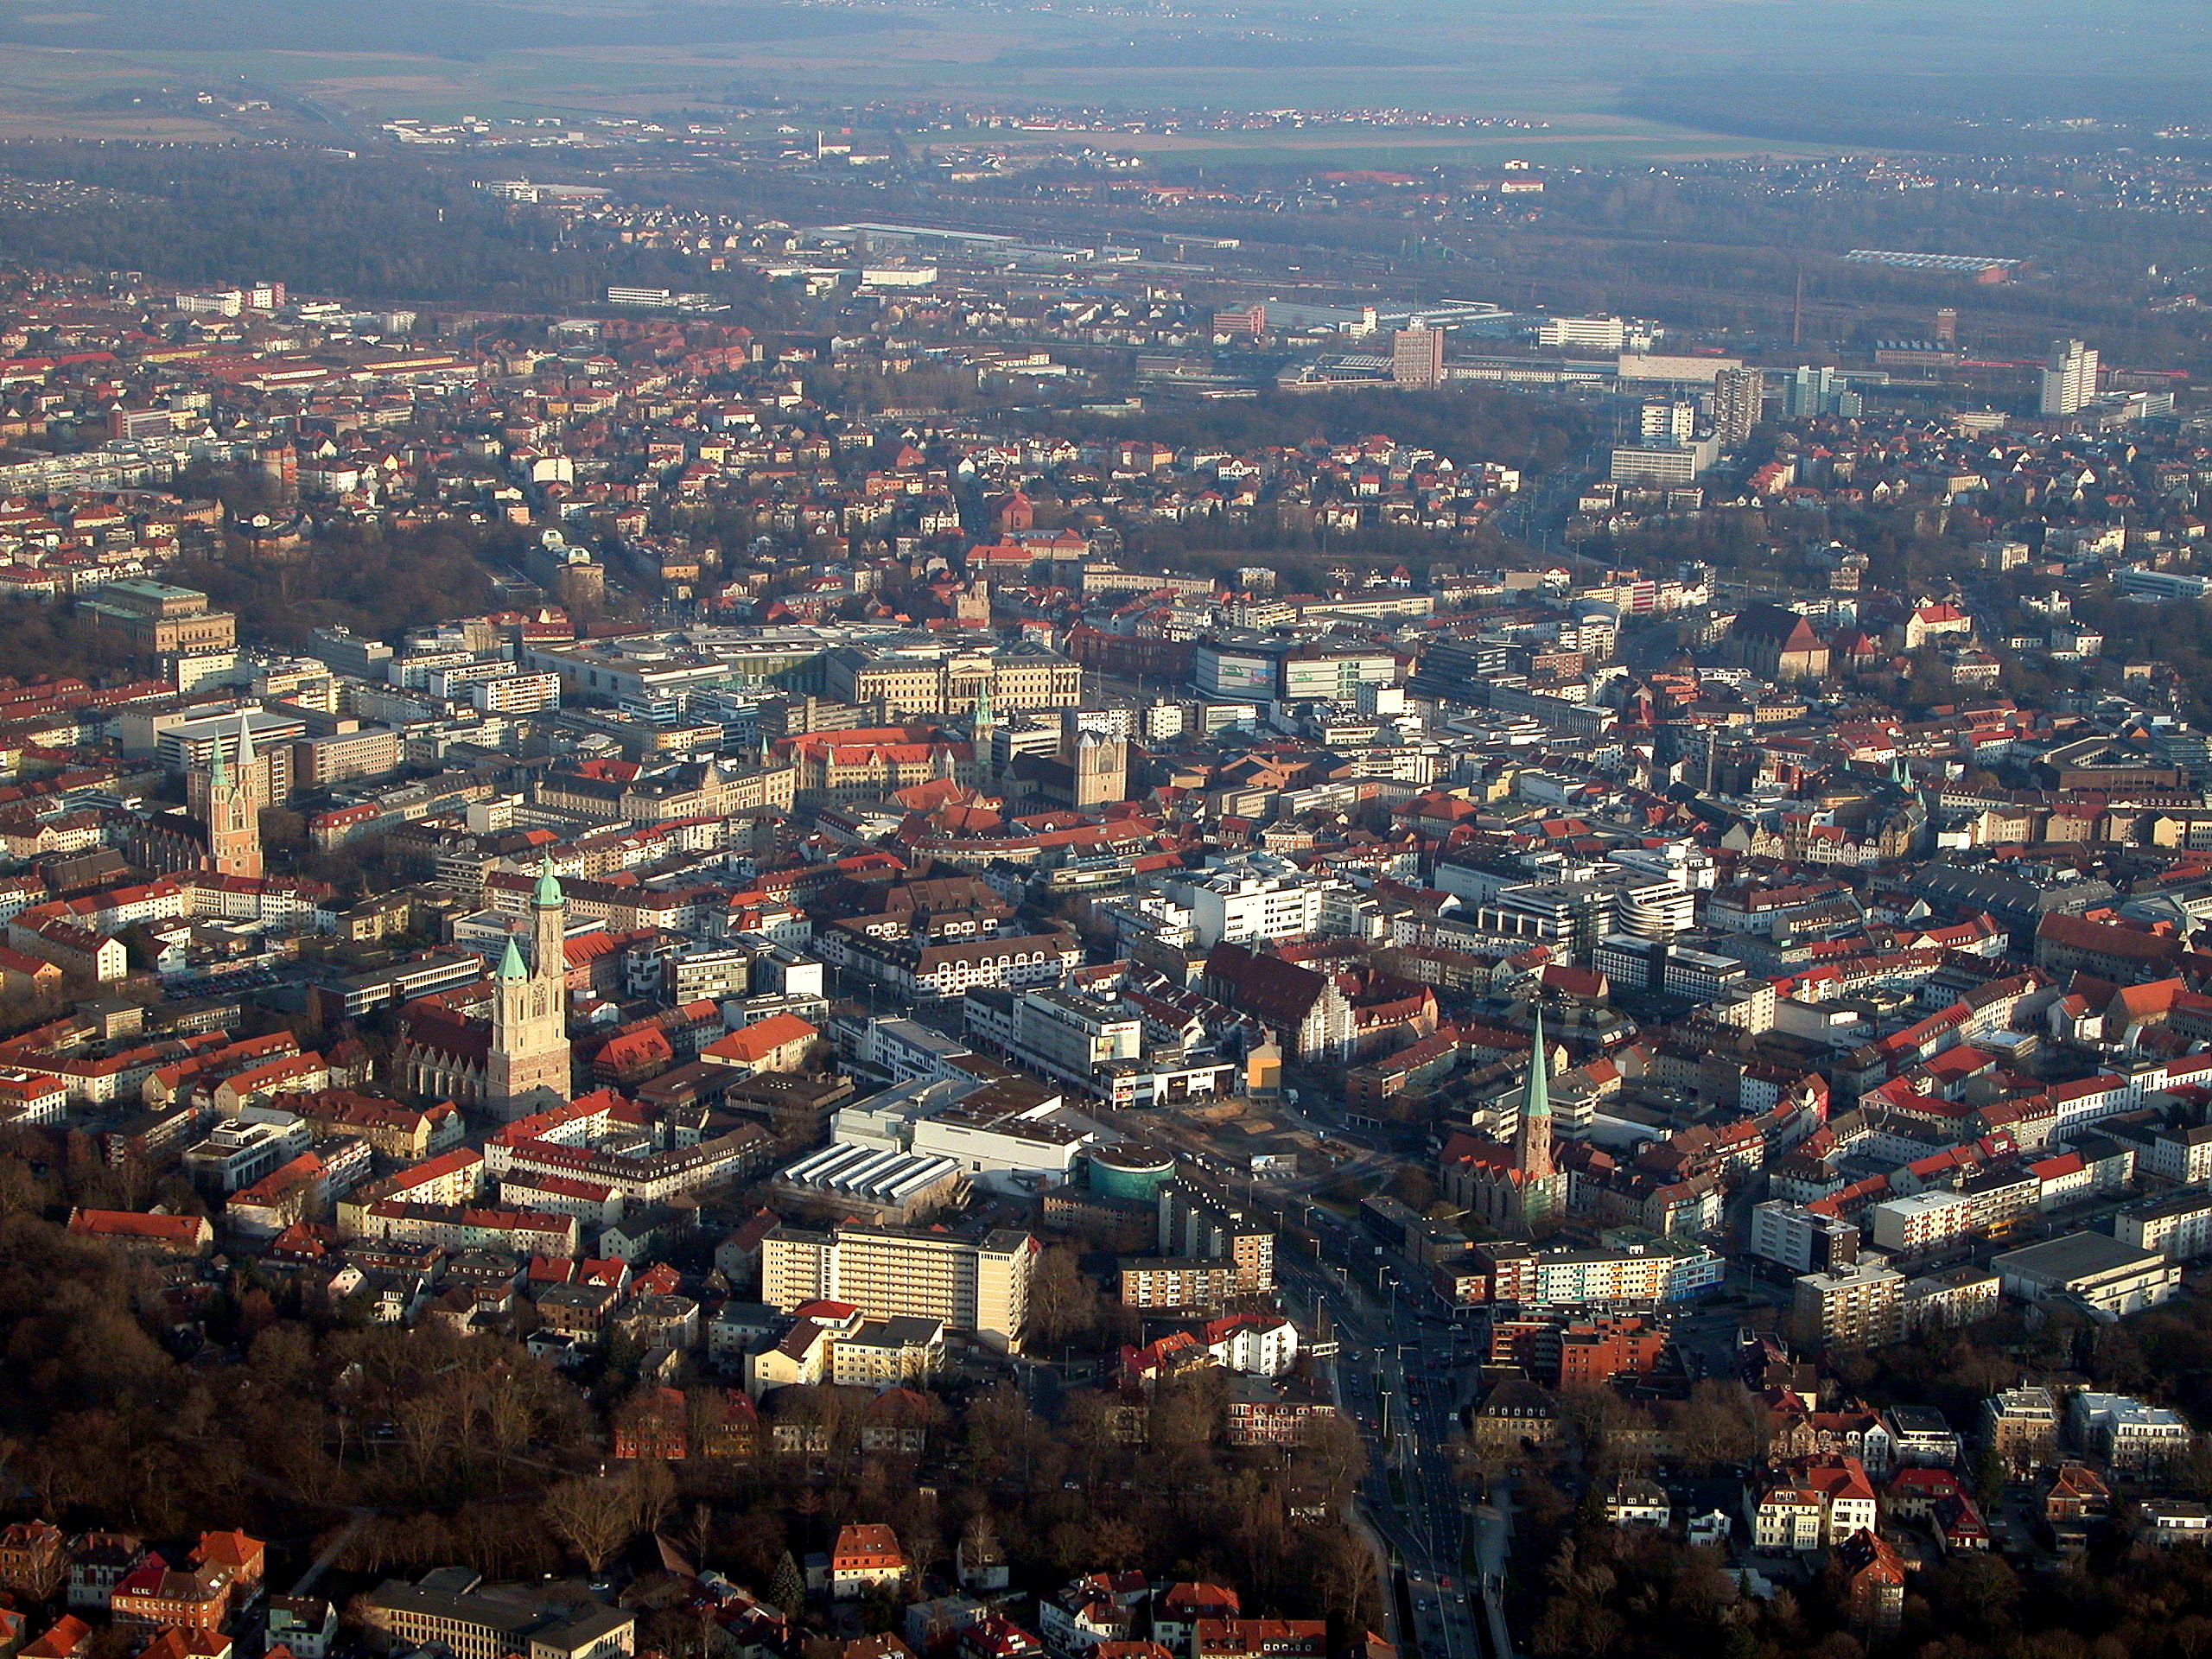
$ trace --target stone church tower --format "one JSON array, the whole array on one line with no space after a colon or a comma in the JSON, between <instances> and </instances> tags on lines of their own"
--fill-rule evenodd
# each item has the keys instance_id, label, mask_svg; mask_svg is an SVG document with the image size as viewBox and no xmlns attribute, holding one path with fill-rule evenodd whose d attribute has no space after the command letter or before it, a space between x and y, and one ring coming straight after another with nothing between
<instances>
[{"instance_id":1,"label":"stone church tower","mask_svg":"<svg viewBox=\"0 0 2212 1659\"><path fill-rule=\"evenodd\" d=\"M536 887L531 907L531 958L527 966L512 937L495 976L493 1031L485 1079L486 1103L495 1114L509 1121L550 1104L545 1093L566 1102L572 1092L570 1046L567 1035L566 898L548 859Z\"/></svg>"},{"instance_id":2,"label":"stone church tower","mask_svg":"<svg viewBox=\"0 0 2212 1659\"><path fill-rule=\"evenodd\" d=\"M204 868L215 874L258 878L264 873L258 816L263 804L247 712L240 709L233 764L220 735L211 745L211 760L204 791L207 853Z\"/></svg>"},{"instance_id":3,"label":"stone church tower","mask_svg":"<svg viewBox=\"0 0 2212 1659\"><path fill-rule=\"evenodd\" d=\"M1128 798L1128 745L1122 738L1085 732L1078 739L1071 757L1073 810L1079 811L1095 810Z\"/></svg>"}]
</instances>

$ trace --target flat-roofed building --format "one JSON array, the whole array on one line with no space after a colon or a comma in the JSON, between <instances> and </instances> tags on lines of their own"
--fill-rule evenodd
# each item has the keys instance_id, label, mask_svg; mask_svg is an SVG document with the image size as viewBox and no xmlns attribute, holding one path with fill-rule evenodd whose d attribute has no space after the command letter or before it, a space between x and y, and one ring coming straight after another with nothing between
<instances>
[{"instance_id":1,"label":"flat-roofed building","mask_svg":"<svg viewBox=\"0 0 2212 1659\"><path fill-rule=\"evenodd\" d=\"M2137 1473L2173 1466L2188 1455L2196 1438L2185 1419L2167 1408L2148 1406L2127 1395L2083 1390L2072 1395L2068 1403L2068 1426L2076 1445L2084 1451L2106 1457L2110 1468L2116 1472Z\"/></svg>"},{"instance_id":2,"label":"flat-roofed building","mask_svg":"<svg viewBox=\"0 0 2212 1659\"><path fill-rule=\"evenodd\" d=\"M1901 1332L1903 1275L1891 1268L1872 1265L1854 1265L1800 1276L1796 1281L1792 1313L1793 1334L1802 1345L1837 1348L1870 1348L1897 1340Z\"/></svg>"},{"instance_id":3,"label":"flat-roofed building","mask_svg":"<svg viewBox=\"0 0 2212 1659\"><path fill-rule=\"evenodd\" d=\"M1931 1251L1958 1241L1974 1229L1975 1206L1970 1198L1936 1188L1876 1205L1869 1212L1872 1244L1885 1251L1910 1255Z\"/></svg>"},{"instance_id":4,"label":"flat-roofed building","mask_svg":"<svg viewBox=\"0 0 2212 1659\"><path fill-rule=\"evenodd\" d=\"M1014 1230L995 1230L980 1238L963 1238L952 1233L849 1224L823 1234L783 1226L771 1230L762 1241L762 1298L767 1304L786 1312L822 1299L849 1303L875 1320L905 1317L938 1320L1001 1352L1018 1349L1037 1245L1028 1234Z\"/></svg>"},{"instance_id":5,"label":"flat-roofed building","mask_svg":"<svg viewBox=\"0 0 2212 1659\"><path fill-rule=\"evenodd\" d=\"M1082 700L1083 669L1074 659L1031 640L997 645L973 639L950 643L918 634L835 646L823 659L826 689L830 696L856 706L879 705L893 713L969 715L987 698L992 710L1076 707Z\"/></svg>"},{"instance_id":6,"label":"flat-roofed building","mask_svg":"<svg viewBox=\"0 0 2212 1659\"><path fill-rule=\"evenodd\" d=\"M104 584L81 607L97 630L120 635L130 650L140 655L200 654L229 651L236 645L236 618L232 613L213 610L204 593L147 579L132 579Z\"/></svg>"},{"instance_id":7,"label":"flat-roofed building","mask_svg":"<svg viewBox=\"0 0 2212 1659\"><path fill-rule=\"evenodd\" d=\"M437 1643L459 1659L619 1659L635 1651L633 1615L580 1594L550 1594L553 1586L483 1586L477 1574L464 1568L443 1568L428 1574L416 1585L389 1580L361 1599L365 1624L388 1643L410 1649Z\"/></svg>"},{"instance_id":8,"label":"flat-roofed building","mask_svg":"<svg viewBox=\"0 0 2212 1659\"><path fill-rule=\"evenodd\" d=\"M2083 1231L2000 1254L1990 1262L2007 1294L2033 1303L2056 1299L2073 1301L2097 1317L2113 1319L2163 1303L2179 1292L2182 1268L2164 1256L2105 1235Z\"/></svg>"},{"instance_id":9,"label":"flat-roofed building","mask_svg":"<svg viewBox=\"0 0 2212 1659\"><path fill-rule=\"evenodd\" d=\"M2060 1451L2060 1417L2056 1400L2050 1389L2022 1385L1984 1399L1981 1415L1981 1435L1985 1447L2012 1471L2018 1472L2056 1463Z\"/></svg>"},{"instance_id":10,"label":"flat-roofed building","mask_svg":"<svg viewBox=\"0 0 2212 1659\"><path fill-rule=\"evenodd\" d=\"M2119 1242L2177 1262L2195 1260L2212 1254L2212 1192L2199 1191L2184 1192L2126 1206L2114 1217L2114 1234Z\"/></svg>"}]
</instances>

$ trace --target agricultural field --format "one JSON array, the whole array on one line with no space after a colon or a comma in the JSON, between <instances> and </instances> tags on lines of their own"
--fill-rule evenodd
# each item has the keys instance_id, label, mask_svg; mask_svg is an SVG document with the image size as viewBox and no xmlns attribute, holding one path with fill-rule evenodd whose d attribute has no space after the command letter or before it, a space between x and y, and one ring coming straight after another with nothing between
<instances>
[{"instance_id":1,"label":"agricultural field","mask_svg":"<svg viewBox=\"0 0 2212 1659\"><path fill-rule=\"evenodd\" d=\"M1444 129L1159 137L1131 148L1182 149L1201 160L1308 160L1325 151L1355 165L1501 160L1524 150L1564 164L1678 160L1789 149L1792 105L1815 118L1884 98L1911 104L1913 79L1929 63L1973 64L1978 84L2062 117L2102 77L2137 92L2148 84L2184 87L2212 62L2212 10L2103 0L2095 8L2027 0L1995 16L1963 0L1567 0L1536 8L1517 0L1357 0L1324 10L1299 0L1254 0L1205 10L1180 0L1092 0L1082 5L979 0L861 0L779 5L710 0L609 0L594 4L468 0L0 0L0 132L186 139L345 134L390 116L639 116L769 98L984 100L1118 107L1380 109L1518 117L1551 125L1522 136ZM1832 150L1827 130L1796 136Z\"/></svg>"}]
</instances>

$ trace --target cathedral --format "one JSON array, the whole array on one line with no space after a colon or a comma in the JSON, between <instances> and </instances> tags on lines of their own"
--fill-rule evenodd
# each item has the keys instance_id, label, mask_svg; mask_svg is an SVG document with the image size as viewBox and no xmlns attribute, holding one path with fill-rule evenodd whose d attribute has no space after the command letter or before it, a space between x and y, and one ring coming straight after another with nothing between
<instances>
[{"instance_id":1,"label":"cathedral","mask_svg":"<svg viewBox=\"0 0 2212 1659\"><path fill-rule=\"evenodd\" d=\"M573 1086L569 1042L567 1034L567 899L549 861L539 876L529 912L531 952L526 962L517 938L511 935L491 983L489 1023L480 1015L481 988L473 988L474 1007L450 997L429 997L409 1007L397 1071L404 1088L416 1094L485 1109L503 1121L512 1121L570 1097Z\"/></svg>"},{"instance_id":2,"label":"cathedral","mask_svg":"<svg viewBox=\"0 0 2212 1659\"><path fill-rule=\"evenodd\" d=\"M205 868L216 874L257 878L264 873L258 815L263 804L247 712L240 709L234 768L226 762L225 747L219 737L213 742L202 810L207 844Z\"/></svg>"},{"instance_id":3,"label":"cathedral","mask_svg":"<svg viewBox=\"0 0 2212 1659\"><path fill-rule=\"evenodd\" d=\"M163 875L194 870L256 879L264 874L259 817L262 808L277 804L274 767L254 750L247 708L240 708L235 738L215 737L209 745L209 762L205 768L192 767L187 777L188 811L171 810L149 816L133 834L128 851L132 861Z\"/></svg>"}]
</instances>

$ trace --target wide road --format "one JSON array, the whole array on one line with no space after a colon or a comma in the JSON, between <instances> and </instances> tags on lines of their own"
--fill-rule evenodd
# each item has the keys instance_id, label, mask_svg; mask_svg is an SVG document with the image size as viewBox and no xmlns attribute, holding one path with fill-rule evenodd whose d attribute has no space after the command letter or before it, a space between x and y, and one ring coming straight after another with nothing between
<instances>
[{"instance_id":1,"label":"wide road","mask_svg":"<svg viewBox=\"0 0 2212 1659\"><path fill-rule=\"evenodd\" d=\"M1477 1353L1472 1333L1447 1318L1442 1300L1425 1286L1399 1283L1356 1230L1324 1227L1338 1262L1349 1251L1361 1266L1355 1276L1332 1261L1279 1260L1278 1279L1310 1319L1316 1299L1326 1302L1338 1351L1330 1368L1338 1410L1359 1428L1366 1445L1370 1466L1358 1494L1361 1510L1402 1573L1408 1624L1401 1623L1401 1643L1433 1659L1488 1659L1466 1583L1471 1495L1445 1452Z\"/></svg>"}]
</instances>

